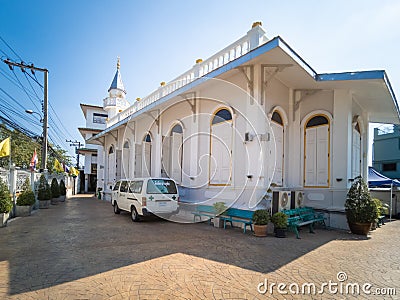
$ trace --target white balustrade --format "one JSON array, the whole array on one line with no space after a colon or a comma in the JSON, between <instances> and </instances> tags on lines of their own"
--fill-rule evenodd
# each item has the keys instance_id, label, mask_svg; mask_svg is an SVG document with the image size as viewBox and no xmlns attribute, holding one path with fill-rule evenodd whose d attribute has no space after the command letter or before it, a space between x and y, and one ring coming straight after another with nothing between
<instances>
[{"instance_id":1,"label":"white balustrade","mask_svg":"<svg viewBox=\"0 0 400 300\"><path fill-rule=\"evenodd\" d=\"M196 79L204 76L216 69L244 55L250 51L264 43L268 40L265 35L265 31L259 27L254 27L246 35L217 53L206 60L195 65L190 70L179 76L165 85L160 87L149 95L134 103L122 112L118 114L107 122L107 127L111 126L153 103L163 97L192 82ZM104 101L104 106L111 105L116 105L116 98L106 98Z\"/></svg>"}]
</instances>

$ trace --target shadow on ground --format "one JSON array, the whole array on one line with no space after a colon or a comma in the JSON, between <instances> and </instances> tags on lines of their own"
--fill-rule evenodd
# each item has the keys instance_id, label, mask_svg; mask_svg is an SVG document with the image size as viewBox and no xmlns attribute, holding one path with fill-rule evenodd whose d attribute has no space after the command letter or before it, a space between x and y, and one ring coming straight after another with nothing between
<instances>
[{"instance_id":1,"label":"shadow on ground","mask_svg":"<svg viewBox=\"0 0 400 300\"><path fill-rule=\"evenodd\" d=\"M114 215L111 204L87 195L70 199L47 210L42 210L29 217L12 221L7 228L0 229L0 261L9 261L8 293L12 295L45 288L68 282L157 258L177 253L181 253L230 265L262 273L272 272L311 251L334 240L353 240L364 239L344 232L318 229L314 235L302 230L302 240L297 240L291 232L287 239L278 239L271 236L264 238L256 238L250 233L245 234L238 228L221 229L215 228L205 223L195 224L178 224L155 218L150 218L138 223L132 223L129 214Z\"/></svg>"}]
</instances>

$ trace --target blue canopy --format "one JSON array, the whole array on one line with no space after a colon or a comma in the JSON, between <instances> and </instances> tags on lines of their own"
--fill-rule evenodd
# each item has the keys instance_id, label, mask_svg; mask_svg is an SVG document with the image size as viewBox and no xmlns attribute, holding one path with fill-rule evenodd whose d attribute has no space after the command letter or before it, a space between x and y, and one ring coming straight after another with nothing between
<instances>
[{"instance_id":1,"label":"blue canopy","mask_svg":"<svg viewBox=\"0 0 400 300\"><path fill-rule=\"evenodd\" d=\"M368 167L368 183L369 187L388 186L392 184L394 185L392 186L400 186L400 182L398 180L394 180L387 177L383 175L378 172L372 167Z\"/></svg>"}]
</instances>

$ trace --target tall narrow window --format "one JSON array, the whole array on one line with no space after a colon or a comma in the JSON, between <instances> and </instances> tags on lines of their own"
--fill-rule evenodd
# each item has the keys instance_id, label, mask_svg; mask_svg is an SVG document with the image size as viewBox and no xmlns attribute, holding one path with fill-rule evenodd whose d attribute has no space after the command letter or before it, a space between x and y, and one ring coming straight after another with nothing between
<instances>
[{"instance_id":1,"label":"tall narrow window","mask_svg":"<svg viewBox=\"0 0 400 300\"><path fill-rule=\"evenodd\" d=\"M272 153L271 157L275 158L275 164L271 163L267 164L270 166L270 172L273 172L272 182L279 186L283 186L284 166L284 127L283 120L281 115L278 111L274 111L271 118L271 128L272 128L275 140L275 145L272 145L271 153Z\"/></svg>"},{"instance_id":2,"label":"tall narrow window","mask_svg":"<svg viewBox=\"0 0 400 300\"><path fill-rule=\"evenodd\" d=\"M361 144L362 146L361 136L361 132L360 127L358 122L357 122L352 130L352 178L356 178L357 176L361 175L362 163L362 159L361 161L362 156L361 153L362 149Z\"/></svg>"},{"instance_id":3,"label":"tall narrow window","mask_svg":"<svg viewBox=\"0 0 400 300\"><path fill-rule=\"evenodd\" d=\"M329 187L329 171L330 165L329 160L330 126L328 118L324 115L317 115L308 120L305 125L304 136L304 151L305 155L304 160L304 187Z\"/></svg>"},{"instance_id":4,"label":"tall narrow window","mask_svg":"<svg viewBox=\"0 0 400 300\"><path fill-rule=\"evenodd\" d=\"M130 142L126 141L123 146L122 157L123 164L122 165L122 177L125 178L130 178L130 168L131 170L130 163L130 150L129 143Z\"/></svg>"},{"instance_id":5,"label":"tall narrow window","mask_svg":"<svg viewBox=\"0 0 400 300\"><path fill-rule=\"evenodd\" d=\"M116 179L116 160L114 148L112 145L109 149L108 154L108 182L111 182Z\"/></svg>"},{"instance_id":6,"label":"tall narrow window","mask_svg":"<svg viewBox=\"0 0 400 300\"><path fill-rule=\"evenodd\" d=\"M176 124L171 130L169 136L165 136L163 140L163 155L162 159L163 165L163 170L166 176L171 178L175 180L179 185L182 181L182 172L183 150L183 130L181 124Z\"/></svg>"},{"instance_id":7,"label":"tall narrow window","mask_svg":"<svg viewBox=\"0 0 400 300\"><path fill-rule=\"evenodd\" d=\"M152 140L150 134L148 134L144 137L143 142L143 147L142 166L142 175L143 177L147 177L151 176L151 147L152 145L151 144Z\"/></svg>"},{"instance_id":8,"label":"tall narrow window","mask_svg":"<svg viewBox=\"0 0 400 300\"><path fill-rule=\"evenodd\" d=\"M209 174L209 185L230 185L231 181L232 163L232 116L229 110L225 109L220 109L212 117L210 129L210 151Z\"/></svg>"}]
</instances>

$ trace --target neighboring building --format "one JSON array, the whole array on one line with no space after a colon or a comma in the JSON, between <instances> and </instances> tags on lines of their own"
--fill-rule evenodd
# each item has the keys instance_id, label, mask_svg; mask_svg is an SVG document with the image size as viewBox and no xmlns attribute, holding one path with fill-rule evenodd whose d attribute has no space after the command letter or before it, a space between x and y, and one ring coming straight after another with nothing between
<instances>
[{"instance_id":1,"label":"neighboring building","mask_svg":"<svg viewBox=\"0 0 400 300\"><path fill-rule=\"evenodd\" d=\"M280 37L268 39L258 21L246 35L205 61L197 60L193 68L166 84L162 83L154 92L120 112L116 107L117 101L105 99L103 108L109 112L108 128L86 141L104 147L105 183L98 181L98 186L104 189L106 198L110 199L112 188L117 179L123 177L130 178L148 176L168 176L179 182L181 197L185 200L210 204L221 200L228 205L255 209L272 181L276 186L274 196L279 209L290 207L283 191L292 191L292 195L304 194L304 204L323 210L327 213L329 226L347 228L343 206L352 180L357 175L368 176L368 122L399 123L399 109L385 71L370 71L318 74ZM119 88L120 97L124 95L123 89Z\"/></svg>"},{"instance_id":2,"label":"neighboring building","mask_svg":"<svg viewBox=\"0 0 400 300\"><path fill-rule=\"evenodd\" d=\"M382 130L378 128L374 129L373 157L373 166L377 171L386 176L392 179L400 179L400 125L394 125L393 130L387 131Z\"/></svg>"},{"instance_id":3,"label":"neighboring building","mask_svg":"<svg viewBox=\"0 0 400 300\"><path fill-rule=\"evenodd\" d=\"M106 129L106 123L108 119L113 117L120 112L129 106L129 102L125 99L126 93L120 72L120 62L118 57L117 70L109 89L108 90L109 96L103 100L104 107L100 106L81 104L81 108L84 114L86 121L86 128L78 128L84 140L87 140ZM84 174L85 178L84 189L85 192L95 192L97 187L103 188L104 184L104 158L103 147L91 144L87 144L84 148L80 148L79 153L85 155L84 170Z\"/></svg>"}]
</instances>

